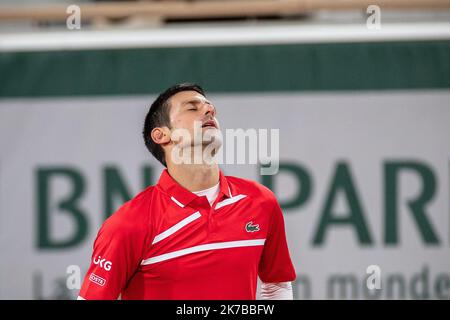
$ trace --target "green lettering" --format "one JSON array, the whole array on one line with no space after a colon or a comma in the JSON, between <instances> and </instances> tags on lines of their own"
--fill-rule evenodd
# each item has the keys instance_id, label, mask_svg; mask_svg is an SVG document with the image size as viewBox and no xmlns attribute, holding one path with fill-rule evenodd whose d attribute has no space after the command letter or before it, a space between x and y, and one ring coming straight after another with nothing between
<instances>
[{"instance_id":1,"label":"green lettering","mask_svg":"<svg viewBox=\"0 0 450 320\"><path fill-rule=\"evenodd\" d=\"M323 244L326 231L333 225L348 225L354 227L360 243L366 245L372 244L372 239L365 221L362 207L358 198L357 192L352 181L349 169L347 164L343 162L342 163L338 163L324 207L322 211L320 221L312 243L315 246ZM347 201L349 207L349 211L347 215L343 217L338 217L332 209L339 191L342 191Z\"/></svg>"},{"instance_id":2,"label":"green lettering","mask_svg":"<svg viewBox=\"0 0 450 320\"><path fill-rule=\"evenodd\" d=\"M85 183L81 173L72 168L59 167L57 168L42 168L37 170L37 177L36 182L37 193L38 227L37 240L38 248L43 249L58 249L72 247L80 244L87 234L88 230L88 221L85 213L79 206L78 202L83 194L85 189ZM68 197L60 200L57 204L57 213L69 215L74 220L76 228L73 235L63 240L52 239L51 234L51 226L50 221L51 209L51 199L50 188L51 180L58 177L65 179L71 183L72 191Z\"/></svg>"},{"instance_id":3,"label":"green lettering","mask_svg":"<svg viewBox=\"0 0 450 320\"><path fill-rule=\"evenodd\" d=\"M281 202L280 203L281 208L284 210L290 209L302 206L309 198L312 189L311 184L312 186L310 175L306 169L296 164L292 163L280 163L279 172L275 175L262 175L262 184L273 191L275 193L274 183L274 179L279 173L284 171L288 172L294 176L297 180L300 186L297 193L290 200Z\"/></svg>"},{"instance_id":4,"label":"green lettering","mask_svg":"<svg viewBox=\"0 0 450 320\"><path fill-rule=\"evenodd\" d=\"M398 192L399 194L398 177L399 173L406 170L417 173L422 180L422 191L417 198L408 201L408 205L412 213L414 219L422 237L426 244L439 244L438 236L431 224L426 215L425 207L431 200L435 194L436 186L436 179L432 170L425 165L415 162L389 162L384 165L385 183L385 221L384 240L387 245L394 245L398 243Z\"/></svg>"},{"instance_id":5,"label":"green lettering","mask_svg":"<svg viewBox=\"0 0 450 320\"><path fill-rule=\"evenodd\" d=\"M104 202L104 215L105 219L109 217L122 204L132 198L132 193L126 183L124 178L122 176L119 169L113 166L108 166L103 169L104 183L104 192L103 196ZM153 168L149 166L143 166L142 169L142 185L144 189L153 183Z\"/></svg>"}]
</instances>

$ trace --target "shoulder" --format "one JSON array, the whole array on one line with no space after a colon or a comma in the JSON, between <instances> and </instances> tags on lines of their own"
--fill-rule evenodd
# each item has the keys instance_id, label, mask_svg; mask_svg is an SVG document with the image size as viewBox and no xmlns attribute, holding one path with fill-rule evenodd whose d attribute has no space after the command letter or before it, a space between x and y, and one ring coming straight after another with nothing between
<instances>
[{"instance_id":1,"label":"shoulder","mask_svg":"<svg viewBox=\"0 0 450 320\"><path fill-rule=\"evenodd\" d=\"M153 195L155 191L155 186L150 186L128 201L121 206L108 218L104 222L100 230L99 234L103 232L112 233L119 236L121 235L126 236L134 235L147 232L149 230L150 210Z\"/></svg>"}]
</instances>

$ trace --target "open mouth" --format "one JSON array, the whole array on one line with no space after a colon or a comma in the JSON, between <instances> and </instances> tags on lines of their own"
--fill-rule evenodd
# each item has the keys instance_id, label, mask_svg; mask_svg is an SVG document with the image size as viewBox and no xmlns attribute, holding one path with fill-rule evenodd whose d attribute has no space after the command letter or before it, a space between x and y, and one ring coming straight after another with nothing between
<instances>
[{"instance_id":1,"label":"open mouth","mask_svg":"<svg viewBox=\"0 0 450 320\"><path fill-rule=\"evenodd\" d=\"M217 128L215 121L211 120L207 120L209 121L204 122L202 126L202 128Z\"/></svg>"}]
</instances>

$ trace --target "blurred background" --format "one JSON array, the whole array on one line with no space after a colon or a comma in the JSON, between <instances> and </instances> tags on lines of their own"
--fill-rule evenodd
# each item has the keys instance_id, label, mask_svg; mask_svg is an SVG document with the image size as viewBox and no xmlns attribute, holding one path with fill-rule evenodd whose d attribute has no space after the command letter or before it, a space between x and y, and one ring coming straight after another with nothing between
<instances>
[{"instance_id":1,"label":"blurred background","mask_svg":"<svg viewBox=\"0 0 450 320\"><path fill-rule=\"evenodd\" d=\"M156 94L178 82L195 82L204 87L210 100L216 105L222 129L279 129L279 173L262 177L258 164L228 164L221 167L226 174L254 179L273 189L283 208L290 251L299 276L294 285L295 299L450 299L450 0L377 1L347 0L202 0L118 1L0 0L0 299L74 299L79 290L67 288L68 266L79 266L83 278L90 260L93 241L102 222L122 204L159 178L162 167L146 150L141 135L145 115ZM380 287L370 290L366 284L372 275L381 277Z\"/></svg>"}]
</instances>

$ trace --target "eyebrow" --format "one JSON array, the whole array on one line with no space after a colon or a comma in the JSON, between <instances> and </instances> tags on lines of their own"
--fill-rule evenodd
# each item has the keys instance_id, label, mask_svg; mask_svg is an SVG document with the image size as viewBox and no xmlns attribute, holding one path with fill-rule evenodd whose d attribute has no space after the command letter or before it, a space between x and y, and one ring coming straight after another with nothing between
<instances>
[{"instance_id":1,"label":"eyebrow","mask_svg":"<svg viewBox=\"0 0 450 320\"><path fill-rule=\"evenodd\" d=\"M210 101L206 99L193 98L191 99L190 99L182 103L182 107L183 106L190 103L200 103L204 101L204 102L208 104L213 105Z\"/></svg>"}]
</instances>

